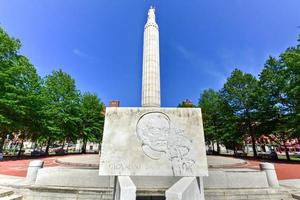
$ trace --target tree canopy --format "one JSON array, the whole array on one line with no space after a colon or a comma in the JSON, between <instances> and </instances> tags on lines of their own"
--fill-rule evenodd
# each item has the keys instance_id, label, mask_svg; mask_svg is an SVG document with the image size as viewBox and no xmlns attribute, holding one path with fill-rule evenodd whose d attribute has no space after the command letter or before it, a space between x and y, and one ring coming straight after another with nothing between
<instances>
[{"instance_id":1,"label":"tree canopy","mask_svg":"<svg viewBox=\"0 0 300 200\"><path fill-rule=\"evenodd\" d=\"M287 159L289 159L286 143L289 139L296 138L300 138L300 44L290 47L286 50L277 58L270 56L267 60L260 74L258 79L251 74L245 73L236 68L231 74L220 91L206 90L201 94L199 104L202 109L206 140L211 143L212 141L226 145L231 144L235 146L239 145L245 138L250 137L252 142L254 156L257 156L255 145L258 137L263 135L269 137L271 141L284 146L286 150Z\"/></svg>"},{"instance_id":2,"label":"tree canopy","mask_svg":"<svg viewBox=\"0 0 300 200\"><path fill-rule=\"evenodd\" d=\"M91 141L100 142L101 140L104 117L103 112L105 106L95 94L85 93L83 96L76 87L75 80L68 74L60 69L43 78L38 75L35 68L25 56L20 54L21 42L17 39L10 37L0 26L0 154L7 135L16 134L21 141L20 151L24 140L31 140L35 142L47 143L46 153L51 143L59 141L64 143L78 140Z\"/></svg>"}]
</instances>

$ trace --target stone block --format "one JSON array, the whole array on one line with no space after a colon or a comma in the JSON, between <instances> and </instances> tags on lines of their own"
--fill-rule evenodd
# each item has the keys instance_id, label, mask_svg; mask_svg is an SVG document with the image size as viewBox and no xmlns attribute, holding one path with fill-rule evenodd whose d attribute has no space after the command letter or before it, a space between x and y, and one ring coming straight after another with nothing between
<instances>
[{"instance_id":1,"label":"stone block","mask_svg":"<svg viewBox=\"0 0 300 200\"><path fill-rule=\"evenodd\" d=\"M266 176L265 172L261 171L234 171L212 170L209 177L204 177L204 187L207 188L260 188L268 188L269 186Z\"/></svg>"},{"instance_id":2,"label":"stone block","mask_svg":"<svg viewBox=\"0 0 300 200\"><path fill-rule=\"evenodd\" d=\"M201 194L197 180L195 177L183 177L170 188L166 191L166 200L204 200L204 198Z\"/></svg>"},{"instance_id":3,"label":"stone block","mask_svg":"<svg viewBox=\"0 0 300 200\"><path fill-rule=\"evenodd\" d=\"M26 177L26 180L28 184L32 184L35 183L39 169L43 168L44 161L40 160L34 160L30 162L29 165Z\"/></svg>"},{"instance_id":4,"label":"stone block","mask_svg":"<svg viewBox=\"0 0 300 200\"><path fill-rule=\"evenodd\" d=\"M207 176L208 174L205 144L204 140L201 110L198 108L156 108L152 107L134 108L118 108L107 108L106 112L103 141L101 152L99 175L128 176Z\"/></svg>"},{"instance_id":5,"label":"stone block","mask_svg":"<svg viewBox=\"0 0 300 200\"><path fill-rule=\"evenodd\" d=\"M266 163L267 162L263 163L260 163L260 166L261 170L265 172L266 174L266 178L267 176L268 183L270 187L279 187L279 183L275 169L274 165L270 163Z\"/></svg>"},{"instance_id":6,"label":"stone block","mask_svg":"<svg viewBox=\"0 0 300 200\"><path fill-rule=\"evenodd\" d=\"M44 168L39 170L38 173L35 186L36 185L45 186L62 186L66 187L99 188L106 188L110 187L110 177L108 176L98 176L98 170L94 169L88 169L56 168L52 167L50 168Z\"/></svg>"},{"instance_id":7,"label":"stone block","mask_svg":"<svg viewBox=\"0 0 300 200\"><path fill-rule=\"evenodd\" d=\"M118 176L117 180L116 189L115 200L136 200L136 187L130 178L131 177L125 176Z\"/></svg>"}]
</instances>

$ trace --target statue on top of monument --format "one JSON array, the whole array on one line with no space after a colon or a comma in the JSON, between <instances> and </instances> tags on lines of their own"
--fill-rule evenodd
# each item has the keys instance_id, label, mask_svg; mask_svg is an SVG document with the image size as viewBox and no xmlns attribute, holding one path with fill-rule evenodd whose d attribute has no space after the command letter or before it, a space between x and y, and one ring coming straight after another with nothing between
<instances>
[{"instance_id":1,"label":"statue on top of monument","mask_svg":"<svg viewBox=\"0 0 300 200\"><path fill-rule=\"evenodd\" d=\"M155 22L155 8L152 6L151 6L148 12L148 22Z\"/></svg>"}]
</instances>

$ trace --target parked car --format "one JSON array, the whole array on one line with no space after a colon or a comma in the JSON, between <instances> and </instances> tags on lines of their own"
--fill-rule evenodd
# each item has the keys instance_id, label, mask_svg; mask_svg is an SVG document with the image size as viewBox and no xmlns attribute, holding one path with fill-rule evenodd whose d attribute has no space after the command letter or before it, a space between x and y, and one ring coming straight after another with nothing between
<instances>
[{"instance_id":1,"label":"parked car","mask_svg":"<svg viewBox=\"0 0 300 200\"><path fill-rule=\"evenodd\" d=\"M234 154L234 156L239 157L243 157L247 156L247 153L242 150L237 150Z\"/></svg>"},{"instance_id":2,"label":"parked car","mask_svg":"<svg viewBox=\"0 0 300 200\"><path fill-rule=\"evenodd\" d=\"M261 152L257 155L263 159L276 160L278 159L278 157L277 153L273 150L269 151L271 152Z\"/></svg>"},{"instance_id":3,"label":"parked car","mask_svg":"<svg viewBox=\"0 0 300 200\"><path fill-rule=\"evenodd\" d=\"M293 154L297 157L300 157L300 152L298 151L297 151Z\"/></svg>"},{"instance_id":4,"label":"parked car","mask_svg":"<svg viewBox=\"0 0 300 200\"><path fill-rule=\"evenodd\" d=\"M46 155L46 152L45 152L41 150L35 150L31 151L31 156L42 156Z\"/></svg>"},{"instance_id":5,"label":"parked car","mask_svg":"<svg viewBox=\"0 0 300 200\"><path fill-rule=\"evenodd\" d=\"M54 151L56 155L64 155L66 152L64 149L60 148L56 149Z\"/></svg>"}]
</instances>

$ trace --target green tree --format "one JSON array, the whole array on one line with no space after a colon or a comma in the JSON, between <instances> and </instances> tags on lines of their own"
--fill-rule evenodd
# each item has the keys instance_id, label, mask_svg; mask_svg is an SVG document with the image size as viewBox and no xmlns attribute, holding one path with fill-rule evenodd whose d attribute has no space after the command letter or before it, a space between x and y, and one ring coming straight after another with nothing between
<instances>
[{"instance_id":1,"label":"green tree","mask_svg":"<svg viewBox=\"0 0 300 200\"><path fill-rule=\"evenodd\" d=\"M215 91L211 89L208 89L203 92L200 98L199 103L199 107L201 107L203 119L205 138L208 143L217 143L217 152L220 153L220 144L224 144L227 148L236 150L237 146L241 146L242 138L237 129L236 117L233 115L233 111L231 109L221 96L220 93Z\"/></svg>"},{"instance_id":2,"label":"green tree","mask_svg":"<svg viewBox=\"0 0 300 200\"><path fill-rule=\"evenodd\" d=\"M82 95L81 100L80 106L81 130L81 137L83 141L82 152L82 153L86 153L86 145L88 141L93 142L98 142L100 143L102 139L103 128L104 122L104 105L99 99L96 94L86 93Z\"/></svg>"},{"instance_id":3,"label":"green tree","mask_svg":"<svg viewBox=\"0 0 300 200\"><path fill-rule=\"evenodd\" d=\"M256 144L256 136L259 134L256 129L259 124L257 120L258 111L257 108L257 96L259 92L258 82L255 77L250 74L244 73L241 70L235 69L227 80L227 81L221 91L221 95L232 110L235 117L236 117L238 125L238 129L243 135L251 137L254 157L257 157Z\"/></svg>"},{"instance_id":4,"label":"green tree","mask_svg":"<svg viewBox=\"0 0 300 200\"><path fill-rule=\"evenodd\" d=\"M23 109L23 114L18 116L17 122L19 120L19 128L18 133L19 133L18 137L21 141L19 149L18 156L20 156L22 149L24 140L32 138L34 134L39 134L40 126L41 128L40 120L42 108L41 105L41 79L37 74L34 66L30 64L27 58L22 57L22 61L20 61L21 74L19 74L18 83L17 87L19 91L16 99L19 103L18 107Z\"/></svg>"},{"instance_id":5,"label":"green tree","mask_svg":"<svg viewBox=\"0 0 300 200\"><path fill-rule=\"evenodd\" d=\"M300 134L300 43L297 46L288 48L287 50L280 55L280 59L281 63L285 68L286 74L287 80L288 78L287 93L288 101L289 101L288 105L290 109L291 115L289 122L290 122L293 129L294 135L298 136L299 138ZM300 35L299 36L298 42L300 42Z\"/></svg>"},{"instance_id":6,"label":"green tree","mask_svg":"<svg viewBox=\"0 0 300 200\"><path fill-rule=\"evenodd\" d=\"M17 90L16 86L16 82L13 76L15 71L18 71L18 51L21 46L20 41L16 39L11 37L0 27L0 153L1 153L6 136L12 129L17 123L13 117L17 116L23 112L18 109L17 103L18 103L15 99L16 96L15 91Z\"/></svg>"},{"instance_id":7,"label":"green tree","mask_svg":"<svg viewBox=\"0 0 300 200\"><path fill-rule=\"evenodd\" d=\"M80 108L79 104L80 100L80 96L79 92L76 88L75 82L73 78L68 74L62 71L63 70L54 71L44 79L44 86L42 91L44 104L43 108L44 112L45 119L43 123L44 130L43 134L40 139L47 141L46 153L48 153L49 145L54 141L59 140L65 142L75 141L79 135L79 129L81 120L80 117Z\"/></svg>"},{"instance_id":8,"label":"green tree","mask_svg":"<svg viewBox=\"0 0 300 200\"><path fill-rule=\"evenodd\" d=\"M179 103L177 107L180 108L190 108L197 107L192 103L193 102L187 99L184 101L183 100L180 104Z\"/></svg>"},{"instance_id":9,"label":"green tree","mask_svg":"<svg viewBox=\"0 0 300 200\"><path fill-rule=\"evenodd\" d=\"M289 153L286 144L287 140L295 137L299 137L300 125L300 118L299 116L300 110L300 45L288 48L285 52L282 53L278 59L271 57L267 60L263 70L260 75L260 86L263 91L260 96L261 101L259 102L260 108L260 115L265 129L271 139L278 144L284 146L287 159L290 160Z\"/></svg>"},{"instance_id":10,"label":"green tree","mask_svg":"<svg viewBox=\"0 0 300 200\"><path fill-rule=\"evenodd\" d=\"M40 84L40 80L34 67L30 64L29 60L18 52L21 47L20 41L11 37L0 27L0 152L2 152L3 144L7 134L9 133L16 132L20 133L19 138L23 140L28 137L31 132L37 129L38 112L37 108ZM21 145L20 150L22 149L22 143Z\"/></svg>"},{"instance_id":11,"label":"green tree","mask_svg":"<svg viewBox=\"0 0 300 200\"><path fill-rule=\"evenodd\" d=\"M220 153L220 149L219 145L221 141L222 135L220 124L222 124L221 117L222 112L220 108L221 108L222 99L218 92L215 91L211 89L207 90L205 90L200 97L199 106L201 108L203 120L204 130L206 142L213 145L214 148L214 143L217 143L217 152Z\"/></svg>"},{"instance_id":12,"label":"green tree","mask_svg":"<svg viewBox=\"0 0 300 200\"><path fill-rule=\"evenodd\" d=\"M289 81L287 77L286 70L285 66L279 61L272 57L267 60L263 70L260 75L259 85L262 90L260 97L259 105L260 119L265 135L268 135L272 140L280 145L284 145L287 158L289 160L289 156L288 151L286 147L286 141L291 137L288 124L290 113L289 108L289 104L287 92L287 86Z\"/></svg>"}]
</instances>

